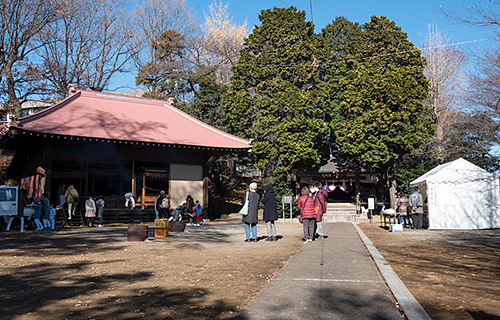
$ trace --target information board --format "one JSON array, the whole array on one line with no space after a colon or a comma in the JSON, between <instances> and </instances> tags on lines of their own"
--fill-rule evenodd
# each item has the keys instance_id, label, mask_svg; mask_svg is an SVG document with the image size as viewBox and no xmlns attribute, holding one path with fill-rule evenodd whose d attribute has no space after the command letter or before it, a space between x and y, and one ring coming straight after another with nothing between
<instances>
[{"instance_id":1,"label":"information board","mask_svg":"<svg viewBox=\"0 0 500 320\"><path fill-rule=\"evenodd\" d=\"M294 197L290 196L282 196L282 203L285 204L291 204L292 202L292 198Z\"/></svg>"}]
</instances>

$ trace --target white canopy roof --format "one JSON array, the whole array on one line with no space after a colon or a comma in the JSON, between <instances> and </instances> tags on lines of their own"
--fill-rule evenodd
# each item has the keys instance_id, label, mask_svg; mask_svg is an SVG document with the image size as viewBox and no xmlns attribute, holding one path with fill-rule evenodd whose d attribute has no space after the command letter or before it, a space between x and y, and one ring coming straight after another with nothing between
<instances>
[{"instance_id":1,"label":"white canopy roof","mask_svg":"<svg viewBox=\"0 0 500 320\"><path fill-rule=\"evenodd\" d=\"M429 171L425 174L414 180L410 184L411 187L418 186L422 184L430 182L441 183L451 183L467 181L490 180L496 178L496 175L485 170L473 164L462 158L458 159L448 163L440 165Z\"/></svg>"}]
</instances>

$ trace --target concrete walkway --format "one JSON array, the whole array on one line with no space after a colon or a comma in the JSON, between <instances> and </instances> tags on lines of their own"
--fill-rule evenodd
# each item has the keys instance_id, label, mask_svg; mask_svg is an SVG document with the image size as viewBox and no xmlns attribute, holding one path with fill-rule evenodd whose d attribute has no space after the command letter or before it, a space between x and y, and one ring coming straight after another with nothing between
<instances>
[{"instance_id":1,"label":"concrete walkway","mask_svg":"<svg viewBox=\"0 0 500 320\"><path fill-rule=\"evenodd\" d=\"M380 275L372 259L357 234L353 225L349 223L331 223L325 225L325 234L329 237L321 241L315 241L306 244L251 302L240 314L236 319L244 320L265 319L312 319L316 320L321 319L375 319L400 320L402 317L388 289Z\"/></svg>"}]
</instances>

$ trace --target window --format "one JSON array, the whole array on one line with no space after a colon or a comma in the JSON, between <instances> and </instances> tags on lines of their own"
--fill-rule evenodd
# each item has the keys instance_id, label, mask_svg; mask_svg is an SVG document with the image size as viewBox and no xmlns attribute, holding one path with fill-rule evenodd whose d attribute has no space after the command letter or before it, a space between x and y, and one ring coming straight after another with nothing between
<instances>
[{"instance_id":1,"label":"window","mask_svg":"<svg viewBox=\"0 0 500 320\"><path fill-rule=\"evenodd\" d=\"M8 202L16 201L16 189L14 188L1 188L0 191L0 201L5 202L10 201Z\"/></svg>"}]
</instances>

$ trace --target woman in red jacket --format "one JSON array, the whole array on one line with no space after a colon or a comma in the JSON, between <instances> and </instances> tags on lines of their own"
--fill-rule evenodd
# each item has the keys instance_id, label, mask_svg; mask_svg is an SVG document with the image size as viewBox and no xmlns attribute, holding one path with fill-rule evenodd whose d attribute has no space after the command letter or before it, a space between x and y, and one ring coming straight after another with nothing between
<instances>
[{"instance_id":1,"label":"woman in red jacket","mask_svg":"<svg viewBox=\"0 0 500 320\"><path fill-rule=\"evenodd\" d=\"M301 189L301 195L297 202L297 208L299 209L301 218L303 222L304 242L305 243L313 241L314 236L314 232L316 221L316 215L314 203L314 198L309 195L309 187L305 186Z\"/></svg>"}]
</instances>

